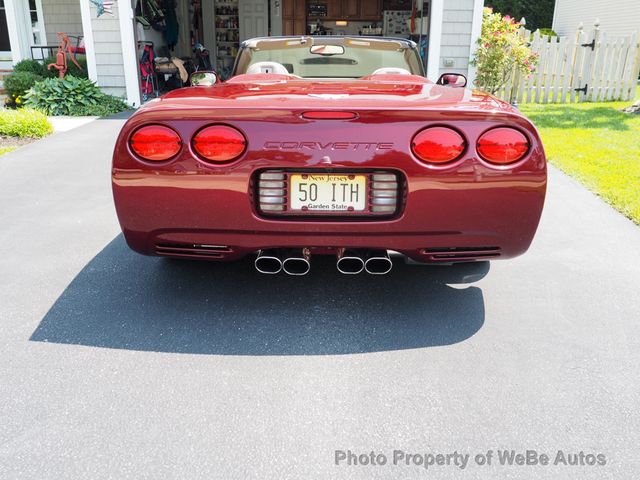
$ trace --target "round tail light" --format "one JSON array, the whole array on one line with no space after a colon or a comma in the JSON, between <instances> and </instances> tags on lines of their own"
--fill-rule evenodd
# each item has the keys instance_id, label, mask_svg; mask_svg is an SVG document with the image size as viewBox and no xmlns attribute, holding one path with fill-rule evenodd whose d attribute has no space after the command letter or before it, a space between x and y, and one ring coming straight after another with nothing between
<instances>
[{"instance_id":1,"label":"round tail light","mask_svg":"<svg viewBox=\"0 0 640 480\"><path fill-rule=\"evenodd\" d=\"M456 131L446 127L429 127L417 133L413 139L411 145L413 153L421 160L425 162L440 164L452 161L460 157L466 146L466 140Z\"/></svg>"},{"instance_id":2,"label":"round tail light","mask_svg":"<svg viewBox=\"0 0 640 480\"><path fill-rule=\"evenodd\" d=\"M236 159L245 151L246 145L246 140L243 134L233 127L222 125L214 125L201 129L193 138L193 148L197 154L207 160L215 162L227 162Z\"/></svg>"},{"instance_id":3,"label":"round tail light","mask_svg":"<svg viewBox=\"0 0 640 480\"><path fill-rule=\"evenodd\" d=\"M526 136L519 131L512 128L504 127L499 127L490 130L481 135L477 143L477 150L479 155L485 160L492 163L501 165L508 164L518 161L525 156L529 149L530 145Z\"/></svg>"},{"instance_id":4,"label":"round tail light","mask_svg":"<svg viewBox=\"0 0 640 480\"><path fill-rule=\"evenodd\" d=\"M137 155L143 159L151 161L164 161L170 159L180 151L182 142L180 136L173 130L167 127L159 125L148 125L137 129L131 136L129 141L132 151Z\"/></svg>"}]
</instances>

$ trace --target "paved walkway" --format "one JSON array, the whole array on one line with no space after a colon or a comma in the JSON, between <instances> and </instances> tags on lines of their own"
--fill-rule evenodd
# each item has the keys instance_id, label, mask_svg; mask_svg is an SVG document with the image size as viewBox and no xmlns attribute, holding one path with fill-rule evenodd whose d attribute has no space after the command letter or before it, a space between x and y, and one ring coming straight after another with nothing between
<instances>
[{"instance_id":1,"label":"paved walkway","mask_svg":"<svg viewBox=\"0 0 640 480\"><path fill-rule=\"evenodd\" d=\"M80 117L66 116L51 116L47 118L53 126L55 132L64 132L80 127L98 119L100 117L94 116L84 116Z\"/></svg>"}]
</instances>

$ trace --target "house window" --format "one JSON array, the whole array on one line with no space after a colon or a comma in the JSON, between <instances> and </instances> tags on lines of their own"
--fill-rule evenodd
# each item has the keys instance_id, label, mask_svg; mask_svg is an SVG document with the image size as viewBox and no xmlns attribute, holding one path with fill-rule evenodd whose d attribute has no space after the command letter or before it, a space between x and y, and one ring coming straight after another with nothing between
<instances>
[{"instance_id":1,"label":"house window","mask_svg":"<svg viewBox=\"0 0 640 480\"><path fill-rule=\"evenodd\" d=\"M7 52L11 51L11 48L6 19L6 13L5 9L4 0L0 0L0 52Z\"/></svg>"},{"instance_id":2,"label":"house window","mask_svg":"<svg viewBox=\"0 0 640 480\"><path fill-rule=\"evenodd\" d=\"M46 43L45 39L43 38L40 18L38 6L36 0L29 0L29 12L31 23L32 32L33 40L33 45L42 45Z\"/></svg>"}]
</instances>

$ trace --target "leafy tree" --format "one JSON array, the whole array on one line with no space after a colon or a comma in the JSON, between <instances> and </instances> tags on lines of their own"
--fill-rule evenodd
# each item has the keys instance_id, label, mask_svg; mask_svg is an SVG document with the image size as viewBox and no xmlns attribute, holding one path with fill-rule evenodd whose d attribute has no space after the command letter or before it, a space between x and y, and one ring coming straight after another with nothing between
<instances>
[{"instance_id":1,"label":"leafy tree","mask_svg":"<svg viewBox=\"0 0 640 480\"><path fill-rule=\"evenodd\" d=\"M552 25L555 0L485 0L485 6L492 7L493 10L509 16L518 20L525 17L527 29L534 31L541 28L551 28Z\"/></svg>"}]
</instances>

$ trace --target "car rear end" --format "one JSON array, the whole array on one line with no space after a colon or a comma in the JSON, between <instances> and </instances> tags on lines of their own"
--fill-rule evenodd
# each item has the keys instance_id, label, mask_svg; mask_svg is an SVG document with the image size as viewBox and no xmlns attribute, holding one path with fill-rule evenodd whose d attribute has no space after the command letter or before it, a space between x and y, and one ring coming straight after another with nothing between
<instances>
[{"instance_id":1,"label":"car rear end","mask_svg":"<svg viewBox=\"0 0 640 480\"><path fill-rule=\"evenodd\" d=\"M387 108L370 101L341 108L311 107L255 108L238 104L214 110L198 103L178 100L140 111L126 123L116 145L113 167L113 189L117 212L126 239L131 248L143 254L213 260L235 260L252 253L279 257L273 262L283 264L282 252L305 259L322 254L362 257L396 251L418 262L443 263L516 257L527 250L536 231L543 206L546 186L546 159L538 135L530 122L509 108ZM146 135L149 126L162 127L157 137Z\"/></svg>"}]
</instances>

